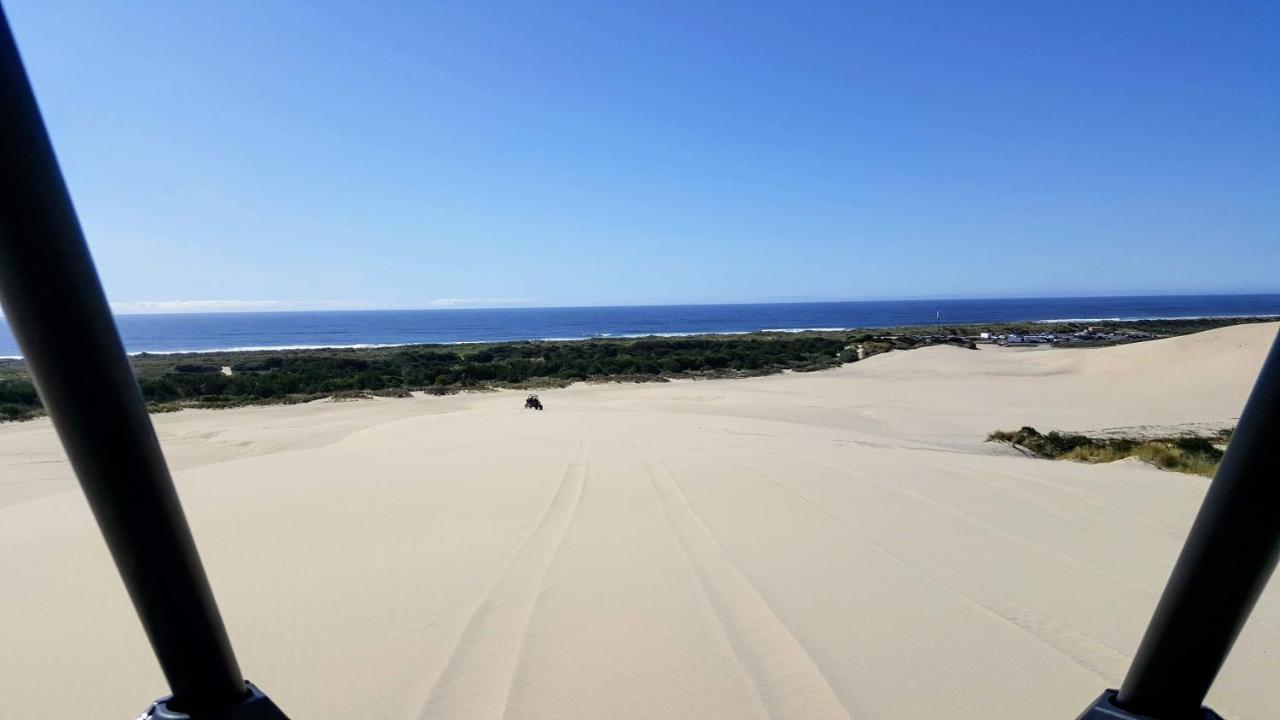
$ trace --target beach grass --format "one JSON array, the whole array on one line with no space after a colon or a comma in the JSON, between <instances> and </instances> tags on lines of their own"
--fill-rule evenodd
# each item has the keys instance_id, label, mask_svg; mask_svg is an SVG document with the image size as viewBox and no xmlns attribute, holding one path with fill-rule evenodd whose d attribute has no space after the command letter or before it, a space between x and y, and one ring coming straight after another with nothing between
<instances>
[{"instance_id":1,"label":"beach grass","mask_svg":"<svg viewBox=\"0 0 1280 720\"><path fill-rule=\"evenodd\" d=\"M1232 430L1224 430L1211 435L1188 434L1158 437L1112 437L1096 438L1080 434L1057 432L1042 433L1031 427L1025 426L1016 431L994 431L987 436L988 442L1002 442L1027 451L1038 457L1092 463L1108 463L1127 458L1136 458L1165 470L1213 477L1224 454L1223 448L1230 439Z\"/></svg>"}]
</instances>

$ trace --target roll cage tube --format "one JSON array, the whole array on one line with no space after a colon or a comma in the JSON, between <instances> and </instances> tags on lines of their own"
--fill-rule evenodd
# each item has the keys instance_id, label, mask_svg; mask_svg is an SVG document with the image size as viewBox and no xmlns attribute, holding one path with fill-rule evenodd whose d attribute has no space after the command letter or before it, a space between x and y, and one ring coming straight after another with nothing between
<instances>
[{"instance_id":1,"label":"roll cage tube","mask_svg":"<svg viewBox=\"0 0 1280 720\"><path fill-rule=\"evenodd\" d=\"M1227 655L1280 559L1280 335L1274 341L1214 479L1208 491L1129 670L1119 690L1106 691L1079 720L1146 718L1157 720L1197 720L1219 717L1201 706Z\"/></svg>"},{"instance_id":2,"label":"roll cage tube","mask_svg":"<svg viewBox=\"0 0 1280 720\"><path fill-rule=\"evenodd\" d=\"M143 717L155 720L288 720L270 700L242 678L139 390L108 307L6 19L0 7L0 201L0 300L46 409L65 448L173 694L151 706ZM1199 720L1219 717L1200 705L1280 557L1280 375L1280 337L1271 350L1121 689L1106 691L1078 720Z\"/></svg>"},{"instance_id":3,"label":"roll cage tube","mask_svg":"<svg viewBox=\"0 0 1280 720\"><path fill-rule=\"evenodd\" d=\"M0 302L25 358L37 390L66 451L173 694L154 704L143 717L170 720L282 720L285 715L242 677L142 397L114 323L2 7L0 12Z\"/></svg>"}]
</instances>

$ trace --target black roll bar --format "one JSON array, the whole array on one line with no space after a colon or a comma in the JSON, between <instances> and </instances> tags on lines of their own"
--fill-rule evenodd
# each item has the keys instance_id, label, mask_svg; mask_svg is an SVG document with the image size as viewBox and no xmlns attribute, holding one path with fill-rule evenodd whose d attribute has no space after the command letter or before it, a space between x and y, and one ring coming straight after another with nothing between
<instances>
[{"instance_id":1,"label":"black roll bar","mask_svg":"<svg viewBox=\"0 0 1280 720\"><path fill-rule=\"evenodd\" d=\"M1280 335L1275 339L1217 472L1211 484L1134 659L1118 692L1108 690L1080 720L1138 718L1161 720L1195 720L1218 717L1201 705L1238 635L1280 559Z\"/></svg>"},{"instance_id":2,"label":"black roll bar","mask_svg":"<svg viewBox=\"0 0 1280 720\"><path fill-rule=\"evenodd\" d=\"M1179 718L1193 712L1203 701L1237 637L1280 559L1280 336L1273 345L1145 635L1116 700L1123 706L1156 717Z\"/></svg>"},{"instance_id":3,"label":"black roll bar","mask_svg":"<svg viewBox=\"0 0 1280 720\"><path fill-rule=\"evenodd\" d=\"M155 717L240 718L238 708L251 704L259 714L270 702L243 680L140 391L119 337L6 18L0 8L0 302L24 356L40 396L67 453L173 694L150 711Z\"/></svg>"}]
</instances>

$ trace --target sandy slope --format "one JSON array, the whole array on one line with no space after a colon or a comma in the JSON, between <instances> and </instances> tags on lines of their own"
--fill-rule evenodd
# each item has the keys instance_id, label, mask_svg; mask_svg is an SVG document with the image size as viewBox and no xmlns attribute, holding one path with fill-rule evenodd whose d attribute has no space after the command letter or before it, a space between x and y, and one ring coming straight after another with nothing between
<instances>
[{"instance_id":1,"label":"sandy slope","mask_svg":"<svg viewBox=\"0 0 1280 720\"><path fill-rule=\"evenodd\" d=\"M513 393L172 414L155 418L245 671L297 718L1070 718L1123 673L1207 483L1128 462L1096 467L1034 460L980 442L989 429L1024 425L1081 430L1231 424L1277 326L1271 323L1106 350L924 350L880 356L836 371L737 381L575 387L543 394L547 412L523 412ZM0 426L0 718L40 706L51 716L131 717L165 687L46 422ZM1280 591L1273 587L1264 598L1210 698L1228 718L1274 718L1280 694Z\"/></svg>"}]
</instances>

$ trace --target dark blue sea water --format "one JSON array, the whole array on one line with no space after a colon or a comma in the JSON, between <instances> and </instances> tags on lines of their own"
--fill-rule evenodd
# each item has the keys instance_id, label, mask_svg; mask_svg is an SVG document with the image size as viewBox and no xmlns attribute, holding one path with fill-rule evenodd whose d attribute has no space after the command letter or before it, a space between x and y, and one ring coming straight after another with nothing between
<instances>
[{"instance_id":1,"label":"dark blue sea water","mask_svg":"<svg viewBox=\"0 0 1280 720\"><path fill-rule=\"evenodd\" d=\"M117 323L128 352L169 352L231 349L324 347L521 340L749 332L763 330L839 329L933 323L939 319L948 324L1069 319L1121 319L1280 315L1280 294L1252 295L994 299L601 307L190 314L117 316ZM21 354L6 326L0 325L0 357Z\"/></svg>"}]
</instances>

